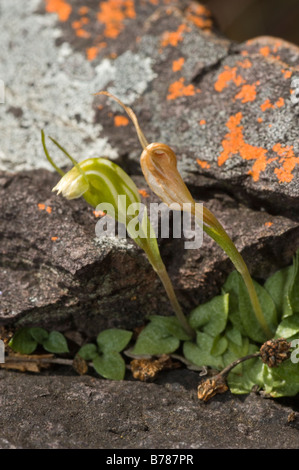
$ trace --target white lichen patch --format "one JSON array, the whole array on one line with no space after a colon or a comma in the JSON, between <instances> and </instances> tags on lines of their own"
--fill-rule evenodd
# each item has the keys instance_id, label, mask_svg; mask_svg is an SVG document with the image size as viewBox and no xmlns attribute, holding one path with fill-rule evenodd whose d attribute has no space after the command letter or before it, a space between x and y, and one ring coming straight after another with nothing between
<instances>
[{"instance_id":1,"label":"white lichen patch","mask_svg":"<svg viewBox=\"0 0 299 470\"><path fill-rule=\"evenodd\" d=\"M128 51L115 60L105 59L95 67L86 59L84 53L74 52L68 42L57 46L54 42L62 35L57 25L57 16L53 14L40 14L37 9L40 5L39 1L0 0L0 75L5 87L5 102L0 105L0 170L19 171L37 168L51 168L44 155L41 143L41 128L48 135L52 136L78 160L89 157L106 156L113 159L118 157L118 149L112 148L102 132L101 122L94 123L93 94L107 87L111 83L115 84L109 89L130 104L144 91L148 84L155 76L151 69L151 58L141 58ZM69 163L65 156L53 145L49 141L49 150L57 165L62 166Z\"/></svg>"}]
</instances>

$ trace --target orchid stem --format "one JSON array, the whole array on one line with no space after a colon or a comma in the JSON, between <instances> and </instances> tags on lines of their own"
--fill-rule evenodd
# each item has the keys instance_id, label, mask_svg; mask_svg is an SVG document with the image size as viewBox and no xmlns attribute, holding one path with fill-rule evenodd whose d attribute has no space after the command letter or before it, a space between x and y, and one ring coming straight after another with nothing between
<instances>
[{"instance_id":1,"label":"orchid stem","mask_svg":"<svg viewBox=\"0 0 299 470\"><path fill-rule=\"evenodd\" d=\"M187 334L193 339L195 338L195 332L189 324L187 319L184 314L178 301L171 281L168 274L164 264L161 258L159 260L155 255L154 260L150 251L145 250L147 256L153 268L159 277L163 285L168 297L172 307L179 322Z\"/></svg>"},{"instance_id":2,"label":"orchid stem","mask_svg":"<svg viewBox=\"0 0 299 470\"><path fill-rule=\"evenodd\" d=\"M212 227L207 225L204 222L203 227L204 231L222 248L229 257L237 270L241 275L246 286L256 318L268 339L272 338L273 335L264 317L256 291L250 274L246 264L243 258L237 249L233 242L220 223L216 218L208 209L204 208L204 221L206 214L210 220L213 220Z\"/></svg>"}]
</instances>

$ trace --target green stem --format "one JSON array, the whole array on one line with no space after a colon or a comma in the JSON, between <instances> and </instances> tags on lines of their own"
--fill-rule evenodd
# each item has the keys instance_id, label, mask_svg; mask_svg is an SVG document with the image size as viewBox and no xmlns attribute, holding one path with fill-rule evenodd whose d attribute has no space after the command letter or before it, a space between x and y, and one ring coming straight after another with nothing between
<instances>
[{"instance_id":1,"label":"green stem","mask_svg":"<svg viewBox=\"0 0 299 470\"><path fill-rule=\"evenodd\" d=\"M187 319L184 314L178 301L171 281L168 274L164 264L161 258L157 258L149 249L143 248L153 268L158 275L163 285L173 309L179 322L188 335L193 339L195 338L195 332L190 326Z\"/></svg>"},{"instance_id":2,"label":"green stem","mask_svg":"<svg viewBox=\"0 0 299 470\"><path fill-rule=\"evenodd\" d=\"M243 258L237 249L233 242L217 219L208 209L204 208L204 220L205 222L205 215L208 215L210 220L216 220L212 227L208 226L204 222L203 226L204 231L222 248L229 257L237 270L241 275L247 288L253 309L257 320L264 332L267 338L271 339L273 335L264 317L256 291L250 274ZM199 219L200 226L202 224Z\"/></svg>"}]
</instances>

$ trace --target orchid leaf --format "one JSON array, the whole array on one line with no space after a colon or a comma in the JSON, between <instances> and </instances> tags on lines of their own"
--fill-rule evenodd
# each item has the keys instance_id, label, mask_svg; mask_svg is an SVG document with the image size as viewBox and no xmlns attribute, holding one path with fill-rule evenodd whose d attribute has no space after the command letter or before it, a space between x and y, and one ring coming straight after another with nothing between
<instances>
[{"instance_id":1,"label":"orchid leaf","mask_svg":"<svg viewBox=\"0 0 299 470\"><path fill-rule=\"evenodd\" d=\"M52 331L51 333L50 331L48 338L44 340L42 344L45 350L52 353L64 353L69 352L67 342L63 334L57 331Z\"/></svg>"},{"instance_id":2,"label":"orchid leaf","mask_svg":"<svg viewBox=\"0 0 299 470\"><path fill-rule=\"evenodd\" d=\"M17 352L21 354L28 354L26 355L32 354L35 350L38 344L38 343L32 336L30 332L30 328L25 327L20 329L14 334L14 335L11 340L10 339L9 345L13 350L13 351Z\"/></svg>"},{"instance_id":3,"label":"orchid leaf","mask_svg":"<svg viewBox=\"0 0 299 470\"><path fill-rule=\"evenodd\" d=\"M154 355L169 354L173 352L178 348L180 344L180 340L169 333L168 329L163 325L151 322L143 329L139 335L133 350L133 354L140 355L147 354Z\"/></svg>"},{"instance_id":4,"label":"orchid leaf","mask_svg":"<svg viewBox=\"0 0 299 470\"><path fill-rule=\"evenodd\" d=\"M262 343L268 339L256 318L247 289L241 276L239 274L239 306L242 325L248 337L254 341ZM273 300L269 293L259 284L254 280L254 285L264 316L269 327L273 332L273 336L277 326L277 314L275 305Z\"/></svg>"},{"instance_id":5,"label":"orchid leaf","mask_svg":"<svg viewBox=\"0 0 299 470\"><path fill-rule=\"evenodd\" d=\"M126 330L113 328L114 329L107 329L101 332L97 337L97 342L100 352L106 352L111 351L120 352L127 346L130 341L132 336L132 332Z\"/></svg>"},{"instance_id":6,"label":"orchid leaf","mask_svg":"<svg viewBox=\"0 0 299 470\"><path fill-rule=\"evenodd\" d=\"M209 301L204 304L200 305L191 312L189 320L190 325L193 329L198 330L200 329L204 332L214 337L221 333L225 329L227 321L229 308L229 297L228 293L223 295L214 297L213 299Z\"/></svg>"},{"instance_id":7,"label":"orchid leaf","mask_svg":"<svg viewBox=\"0 0 299 470\"><path fill-rule=\"evenodd\" d=\"M115 351L108 351L101 355L97 355L93 360L93 365L97 373L103 377L107 379L114 380L123 380L125 376L125 363L123 359L119 353Z\"/></svg>"},{"instance_id":8,"label":"orchid leaf","mask_svg":"<svg viewBox=\"0 0 299 470\"><path fill-rule=\"evenodd\" d=\"M161 326L162 329L166 329L169 334L170 335L178 339L183 341L192 339L187 335L187 334L180 324L177 318L175 317L168 317L156 315L153 315L149 317L151 323L156 325Z\"/></svg>"},{"instance_id":9,"label":"orchid leaf","mask_svg":"<svg viewBox=\"0 0 299 470\"><path fill-rule=\"evenodd\" d=\"M87 361L95 359L98 355L98 349L96 345L92 343L88 343L84 345L79 349L78 354L80 357Z\"/></svg>"}]
</instances>

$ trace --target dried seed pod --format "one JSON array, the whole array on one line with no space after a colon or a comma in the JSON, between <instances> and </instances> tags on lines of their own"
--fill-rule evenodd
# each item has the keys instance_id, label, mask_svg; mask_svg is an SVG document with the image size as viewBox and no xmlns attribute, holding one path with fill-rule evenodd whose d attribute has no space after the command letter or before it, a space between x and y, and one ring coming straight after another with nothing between
<instances>
[{"instance_id":1,"label":"dried seed pod","mask_svg":"<svg viewBox=\"0 0 299 470\"><path fill-rule=\"evenodd\" d=\"M290 357L291 351L290 353L291 344L286 340L282 338L277 339L273 339L268 341L264 343L260 349L261 358L264 363L268 365L269 368L275 367Z\"/></svg>"},{"instance_id":2,"label":"dried seed pod","mask_svg":"<svg viewBox=\"0 0 299 470\"><path fill-rule=\"evenodd\" d=\"M201 382L198 387L198 399L202 400L202 401L206 402L216 395L217 394L225 393L228 389L225 378L221 375L219 374L206 380Z\"/></svg>"}]
</instances>

